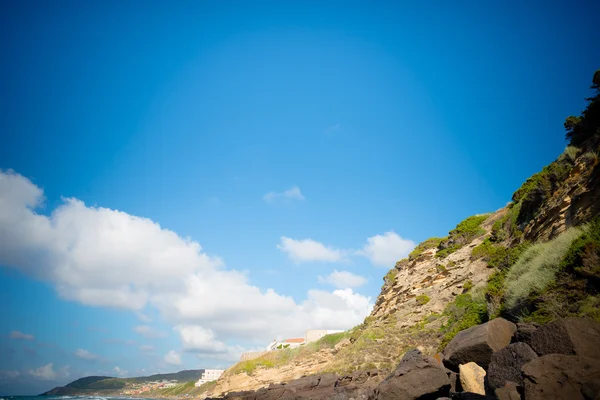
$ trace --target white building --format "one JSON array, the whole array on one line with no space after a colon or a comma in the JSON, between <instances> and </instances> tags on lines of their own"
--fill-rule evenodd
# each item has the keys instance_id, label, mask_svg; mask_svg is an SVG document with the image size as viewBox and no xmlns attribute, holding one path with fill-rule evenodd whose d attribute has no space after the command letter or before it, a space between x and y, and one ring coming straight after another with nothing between
<instances>
[{"instance_id":1,"label":"white building","mask_svg":"<svg viewBox=\"0 0 600 400\"><path fill-rule=\"evenodd\" d=\"M203 373L200 378L195 384L196 387L198 387L205 383L217 380L217 379L223 374L224 370L210 369L206 369Z\"/></svg>"},{"instance_id":2,"label":"white building","mask_svg":"<svg viewBox=\"0 0 600 400\"><path fill-rule=\"evenodd\" d=\"M330 334L343 332L343 330L307 330L305 333L305 343L308 343L313 342L318 340L324 336Z\"/></svg>"},{"instance_id":3,"label":"white building","mask_svg":"<svg viewBox=\"0 0 600 400\"><path fill-rule=\"evenodd\" d=\"M290 339L285 339L281 341L274 340L271 344L268 345L266 350L269 351L284 349L289 348L295 348L300 346L304 344L306 339L302 338L288 338Z\"/></svg>"}]
</instances>

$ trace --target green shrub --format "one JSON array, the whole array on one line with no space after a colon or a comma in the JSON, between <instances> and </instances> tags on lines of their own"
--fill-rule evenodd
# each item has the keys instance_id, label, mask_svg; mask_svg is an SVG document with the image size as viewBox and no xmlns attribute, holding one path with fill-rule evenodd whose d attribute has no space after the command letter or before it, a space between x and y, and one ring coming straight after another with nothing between
<instances>
[{"instance_id":1,"label":"green shrub","mask_svg":"<svg viewBox=\"0 0 600 400\"><path fill-rule=\"evenodd\" d=\"M423 305L427 304L430 300L430 299L427 295L423 294L416 297L416 301L418 305Z\"/></svg>"},{"instance_id":2,"label":"green shrub","mask_svg":"<svg viewBox=\"0 0 600 400\"><path fill-rule=\"evenodd\" d=\"M466 292L472 289L473 288L473 284L472 280L467 280L463 285L463 290Z\"/></svg>"},{"instance_id":3,"label":"green shrub","mask_svg":"<svg viewBox=\"0 0 600 400\"><path fill-rule=\"evenodd\" d=\"M573 146L567 146L565 150L561 156L560 155L559 160L562 158L569 160L570 162L574 162L575 161L580 150L577 147Z\"/></svg>"},{"instance_id":4,"label":"green shrub","mask_svg":"<svg viewBox=\"0 0 600 400\"><path fill-rule=\"evenodd\" d=\"M425 251L439 246L439 244L447 238L432 237L417 245L409 255L409 259L411 260L415 259L419 256Z\"/></svg>"},{"instance_id":5,"label":"green shrub","mask_svg":"<svg viewBox=\"0 0 600 400\"><path fill-rule=\"evenodd\" d=\"M480 258L487 262L489 267L502 269L510 266L515 263L524 250L529 246L529 242L524 242L511 248L507 248L501 245L497 245L492 243L491 239L487 239L483 242L474 248L471 254L471 259L478 259Z\"/></svg>"},{"instance_id":6,"label":"green shrub","mask_svg":"<svg viewBox=\"0 0 600 400\"><path fill-rule=\"evenodd\" d=\"M436 266L437 271L440 272L444 272L446 271L446 267L444 265L438 264Z\"/></svg>"},{"instance_id":7,"label":"green shrub","mask_svg":"<svg viewBox=\"0 0 600 400\"><path fill-rule=\"evenodd\" d=\"M575 272L583 275L589 278L593 278L600 279L600 217L591 222L583 234L573 241L560 264L561 269L570 272Z\"/></svg>"},{"instance_id":8,"label":"green shrub","mask_svg":"<svg viewBox=\"0 0 600 400\"><path fill-rule=\"evenodd\" d=\"M549 242L536 244L525 250L518 260L510 269L506 277L505 283L506 295L506 305L512 308L525 299L534 291L541 291L554 281L560 265L571 244L582 234L582 230L577 228L571 228Z\"/></svg>"},{"instance_id":9,"label":"green shrub","mask_svg":"<svg viewBox=\"0 0 600 400\"><path fill-rule=\"evenodd\" d=\"M463 247L466 244L470 242L477 237L485 234L485 230L480 226L489 216L489 214L470 216L458 224L454 229L449 232L449 237L440 242L438 246L439 251L436 253L436 257L441 258L446 257Z\"/></svg>"},{"instance_id":10,"label":"green shrub","mask_svg":"<svg viewBox=\"0 0 600 400\"><path fill-rule=\"evenodd\" d=\"M499 297L501 298L504 294L504 286L506 275L509 270L501 270L493 273L488 279L485 292L487 296L495 297Z\"/></svg>"},{"instance_id":11,"label":"green shrub","mask_svg":"<svg viewBox=\"0 0 600 400\"><path fill-rule=\"evenodd\" d=\"M487 321L487 309L484 299L478 300L474 299L469 293L457 296L453 302L448 304L445 309L443 314L448 317L447 322L440 328L444 335L439 348L441 351L452 339L459 332L470 327L480 324Z\"/></svg>"},{"instance_id":12,"label":"green shrub","mask_svg":"<svg viewBox=\"0 0 600 400\"><path fill-rule=\"evenodd\" d=\"M397 275L399 271L397 269L393 268L384 276L384 282L389 283L390 283L394 282L395 278Z\"/></svg>"},{"instance_id":13,"label":"green shrub","mask_svg":"<svg viewBox=\"0 0 600 400\"><path fill-rule=\"evenodd\" d=\"M483 214L479 215L475 215L467 218L457 225L456 228L449 232L449 235L455 239L458 238L463 238L468 242L475 238L475 237L483 235L486 231L480 226L489 216L489 214Z\"/></svg>"},{"instance_id":14,"label":"green shrub","mask_svg":"<svg viewBox=\"0 0 600 400\"><path fill-rule=\"evenodd\" d=\"M349 336L349 334L347 331L343 332L342 332L330 334L324 336L317 341L319 348L332 348L343 339Z\"/></svg>"}]
</instances>

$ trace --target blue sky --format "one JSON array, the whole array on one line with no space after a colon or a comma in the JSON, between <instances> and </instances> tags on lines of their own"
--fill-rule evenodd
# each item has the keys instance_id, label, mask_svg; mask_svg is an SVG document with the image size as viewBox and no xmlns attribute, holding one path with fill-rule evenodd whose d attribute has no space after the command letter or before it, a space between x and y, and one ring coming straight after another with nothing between
<instances>
[{"instance_id":1,"label":"blue sky","mask_svg":"<svg viewBox=\"0 0 600 400\"><path fill-rule=\"evenodd\" d=\"M403 5L390 2L125 2L2 2L0 6L0 118L2 141L0 148L0 341L0 393L36 393L86 374L135 375L194 368L227 367L243 350L267 346L274 336L302 335L305 328L348 328L362 321L379 292L383 274L415 244L431 236L442 236L467 216L501 208L524 179L554 159L564 148L563 118L583 109L593 72L599 67L597 5L590 2L462 2Z\"/></svg>"}]
</instances>

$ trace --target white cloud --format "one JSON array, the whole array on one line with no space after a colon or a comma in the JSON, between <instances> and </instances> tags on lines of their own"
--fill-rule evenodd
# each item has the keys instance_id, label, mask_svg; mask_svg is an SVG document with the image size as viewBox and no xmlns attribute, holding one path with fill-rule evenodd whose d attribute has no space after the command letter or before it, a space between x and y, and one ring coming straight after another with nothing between
<instances>
[{"instance_id":1,"label":"white cloud","mask_svg":"<svg viewBox=\"0 0 600 400\"><path fill-rule=\"evenodd\" d=\"M10 338L12 339L23 340L32 341L36 338L31 334L27 334L19 331L12 331L10 334Z\"/></svg>"},{"instance_id":2,"label":"white cloud","mask_svg":"<svg viewBox=\"0 0 600 400\"><path fill-rule=\"evenodd\" d=\"M346 329L360 323L372 308L372 300L351 290L330 292L317 290L308 291L306 300L300 303L271 289L264 290L250 284L247 274L225 268L219 258L206 255L198 243L161 227L156 222L120 211L99 207L89 207L77 199L67 199L47 216L34 211L43 201L41 189L22 176L12 172L0 172L0 265L14 268L32 277L49 282L61 297L87 305L128 309L135 313L153 307L166 322L176 327L200 327L213 333L213 341L198 354L211 354L220 359L241 350L229 344L241 341L262 345L278 335L302 335L304 330L313 328ZM327 248L319 254L318 245L316 254L299 254L300 259L324 257L337 260L342 257L337 250ZM145 325L140 325L134 330L141 335L159 336L167 334ZM190 338L189 346L196 342Z\"/></svg>"},{"instance_id":3,"label":"white cloud","mask_svg":"<svg viewBox=\"0 0 600 400\"><path fill-rule=\"evenodd\" d=\"M150 323L153 321L152 318L145 314L141 312L137 312L136 315L138 319L142 322L146 323Z\"/></svg>"},{"instance_id":4,"label":"white cloud","mask_svg":"<svg viewBox=\"0 0 600 400\"><path fill-rule=\"evenodd\" d=\"M171 365L180 365L182 364L181 360L181 356L180 353L176 352L175 350L171 350L165 355L164 360L167 363Z\"/></svg>"},{"instance_id":5,"label":"white cloud","mask_svg":"<svg viewBox=\"0 0 600 400\"><path fill-rule=\"evenodd\" d=\"M119 366L115 366L114 369L113 369L117 376L122 378L127 377L129 371L121 369Z\"/></svg>"},{"instance_id":6,"label":"white cloud","mask_svg":"<svg viewBox=\"0 0 600 400\"><path fill-rule=\"evenodd\" d=\"M344 256L344 252L340 250L327 246L319 242L309 239L297 240L283 236L280 239L280 244L276 245L279 250L287 254L294 262L298 263L316 261L336 262L342 260Z\"/></svg>"},{"instance_id":7,"label":"white cloud","mask_svg":"<svg viewBox=\"0 0 600 400\"><path fill-rule=\"evenodd\" d=\"M100 359L100 355L94 354L89 351L88 350L80 348L76 350L74 354L79 358L92 361Z\"/></svg>"},{"instance_id":8,"label":"white cloud","mask_svg":"<svg viewBox=\"0 0 600 400\"><path fill-rule=\"evenodd\" d=\"M133 328L134 332L135 332L147 338L163 338L167 336L167 333L151 327L146 325L140 325Z\"/></svg>"},{"instance_id":9,"label":"white cloud","mask_svg":"<svg viewBox=\"0 0 600 400\"><path fill-rule=\"evenodd\" d=\"M214 332L212 330L203 328L199 326L189 325L181 325L174 328L175 331L179 333L181 343L185 351L202 353L211 352L217 353L226 351L227 347L223 342L216 340Z\"/></svg>"},{"instance_id":10,"label":"white cloud","mask_svg":"<svg viewBox=\"0 0 600 400\"><path fill-rule=\"evenodd\" d=\"M273 202L277 200L286 200L284 199L293 200L305 200L304 196L301 192L298 186L294 186L282 192L270 192L264 195L263 198L266 202Z\"/></svg>"},{"instance_id":11,"label":"white cloud","mask_svg":"<svg viewBox=\"0 0 600 400\"><path fill-rule=\"evenodd\" d=\"M142 345L139 347L140 351L145 352L153 352L155 349L156 348L152 345Z\"/></svg>"},{"instance_id":12,"label":"white cloud","mask_svg":"<svg viewBox=\"0 0 600 400\"><path fill-rule=\"evenodd\" d=\"M64 378L69 376L69 366L65 366L57 371L55 371L53 367L53 363L49 363L36 369L32 369L28 370L29 374L39 379L44 380L54 380L60 378Z\"/></svg>"},{"instance_id":13,"label":"white cloud","mask_svg":"<svg viewBox=\"0 0 600 400\"><path fill-rule=\"evenodd\" d=\"M318 278L318 282L324 284L329 284L341 289L348 288L353 288L361 286L367 283L367 279L359 275L352 273L348 271L340 271L334 270L331 274L325 277L319 276Z\"/></svg>"},{"instance_id":14,"label":"white cloud","mask_svg":"<svg viewBox=\"0 0 600 400\"><path fill-rule=\"evenodd\" d=\"M398 261L403 258L406 257L415 246L414 242L410 240L404 239L394 232L387 232L382 235L376 235L367 239L367 244L360 250L356 253L370 259L371 263L375 265L384 266L390 268Z\"/></svg>"}]
</instances>

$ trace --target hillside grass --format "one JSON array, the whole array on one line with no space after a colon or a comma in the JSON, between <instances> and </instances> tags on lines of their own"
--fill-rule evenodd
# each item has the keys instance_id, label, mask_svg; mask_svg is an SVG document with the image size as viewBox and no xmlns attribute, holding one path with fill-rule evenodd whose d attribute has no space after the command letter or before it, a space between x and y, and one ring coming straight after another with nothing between
<instances>
[{"instance_id":1,"label":"hillside grass","mask_svg":"<svg viewBox=\"0 0 600 400\"><path fill-rule=\"evenodd\" d=\"M227 374L235 374L244 373L251 375L259 368L267 369L279 367L288 364L294 360L309 356L323 349L329 349L333 348L342 340L350 337L350 331L345 331L326 335L314 342L292 349L283 349L270 352L254 359L239 362L228 370Z\"/></svg>"},{"instance_id":2,"label":"hillside grass","mask_svg":"<svg viewBox=\"0 0 600 400\"><path fill-rule=\"evenodd\" d=\"M153 395L157 395L161 397L197 396L206 392L213 388L217 382L215 381L205 383L199 387L195 387L195 381L191 381L180 384L174 386L169 388L160 389L153 392Z\"/></svg>"},{"instance_id":3,"label":"hillside grass","mask_svg":"<svg viewBox=\"0 0 600 400\"><path fill-rule=\"evenodd\" d=\"M482 214L468 217L457 225L454 229L449 232L449 236L439 243L436 257L443 258L455 252L476 238L486 233L485 230L480 225L488 218L490 214Z\"/></svg>"},{"instance_id":4,"label":"hillside grass","mask_svg":"<svg viewBox=\"0 0 600 400\"><path fill-rule=\"evenodd\" d=\"M572 244L584 231L580 228L571 228L552 240L544 243L538 243L533 245L523 252L515 264L511 267L506 276L504 284L505 288L505 303L507 307L512 308L525 301L532 292L540 292L547 288L556 279L556 275L559 271L561 262Z\"/></svg>"}]
</instances>

